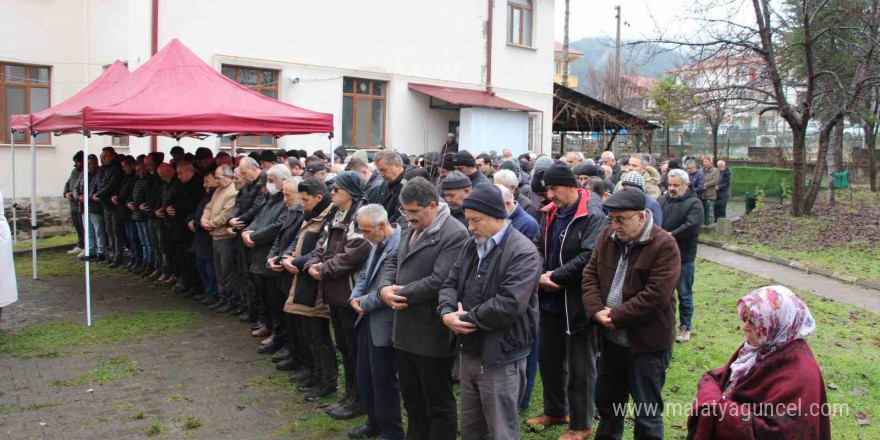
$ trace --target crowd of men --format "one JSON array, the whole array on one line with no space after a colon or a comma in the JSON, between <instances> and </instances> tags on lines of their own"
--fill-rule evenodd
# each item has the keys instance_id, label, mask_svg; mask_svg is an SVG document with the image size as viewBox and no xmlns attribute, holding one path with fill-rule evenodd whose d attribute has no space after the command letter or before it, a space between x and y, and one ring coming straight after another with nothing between
<instances>
[{"instance_id":1,"label":"crowd of men","mask_svg":"<svg viewBox=\"0 0 880 440\"><path fill-rule=\"evenodd\" d=\"M593 434L594 414L600 415L595 438L620 439L625 417L614 408L627 402L660 406L635 416L635 438L663 438L662 390L674 340L688 342L692 330L694 262L700 225L724 216L731 171L707 158L697 170L694 159L670 160L656 167L653 156L640 154L618 161L610 151L592 159L575 152L558 157L488 152L475 156L454 144L454 152L407 156L383 149L375 154L338 148L332 154L266 150L237 155L200 148L192 155L179 147L134 158L105 147L100 157L77 155L63 195L69 200L80 242L71 254L125 271L251 325L250 335L262 339L257 351L271 356L277 370L287 371L310 403L337 395L338 375L344 375L342 396L325 410L331 418L348 419L366 414L368 421L348 432L351 438L414 439L520 439L520 415L528 409L537 372L543 381L543 412L525 422L531 426L568 425L561 439L582 439ZM453 383L460 384L460 410L456 406ZM404 408L409 421L406 433L401 419ZM677 326L674 290L679 302Z\"/></svg>"}]
</instances>

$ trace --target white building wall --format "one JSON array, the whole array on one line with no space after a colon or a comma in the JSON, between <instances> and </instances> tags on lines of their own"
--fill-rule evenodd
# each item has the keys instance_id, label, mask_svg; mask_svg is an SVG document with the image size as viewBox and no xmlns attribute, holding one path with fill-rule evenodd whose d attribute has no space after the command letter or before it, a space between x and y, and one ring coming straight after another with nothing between
<instances>
[{"instance_id":1,"label":"white building wall","mask_svg":"<svg viewBox=\"0 0 880 440\"><path fill-rule=\"evenodd\" d=\"M385 147L412 154L437 151L444 142L450 121L459 121L459 111L430 109L428 97L407 89L410 82L434 84L473 89L485 88L487 0L448 0L441 4L426 0L386 0L377 3L354 0L290 1L187 0L159 2L159 48L176 37L205 61L218 69L224 64L280 69L279 99L311 110L332 113L337 132L332 142L324 135L290 136L279 139L280 148L314 149L340 145L342 118L342 77L347 76L388 81ZM4 0L0 5L0 16L13 17L0 27L0 57L22 59L53 66L52 105L62 102L99 75L103 66L117 59L125 60L133 71L150 58L151 0ZM495 0L493 39L492 89L498 96L536 109L532 143L537 151L550 152L552 128L553 0L535 0L534 48L517 47L506 44L507 3ZM81 136L52 137L52 146L39 148L40 177L37 192L39 196L58 196L70 168L70 158L82 144ZM202 145L216 149L221 145L218 138L174 140L160 137L158 144L161 152L179 144L190 150ZM26 149L16 152L18 195L29 181ZM149 152L150 139L130 138L130 148L120 150L133 155ZM111 143L109 139L94 136L90 144L95 151ZM1 178L0 187L5 194L11 193L11 178ZM8 163L8 148L0 148L0 162Z\"/></svg>"},{"instance_id":2,"label":"white building wall","mask_svg":"<svg viewBox=\"0 0 880 440\"><path fill-rule=\"evenodd\" d=\"M514 157L528 151L528 128L529 118L527 113L485 108L467 108L461 110L461 136L459 140L459 148L473 152L477 152L493 150L500 154L505 149L509 149Z\"/></svg>"}]
</instances>

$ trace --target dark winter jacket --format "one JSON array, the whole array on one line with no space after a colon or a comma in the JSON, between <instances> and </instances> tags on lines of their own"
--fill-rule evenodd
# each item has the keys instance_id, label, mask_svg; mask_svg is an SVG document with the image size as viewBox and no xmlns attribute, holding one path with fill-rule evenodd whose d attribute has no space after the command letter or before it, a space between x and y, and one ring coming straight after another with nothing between
<instances>
[{"instance_id":1,"label":"dark winter jacket","mask_svg":"<svg viewBox=\"0 0 880 440\"><path fill-rule=\"evenodd\" d=\"M363 236L357 228L355 216L356 211L365 201L352 203L344 218L340 222L333 221L338 209L335 205L324 219L323 234L317 246L312 252L305 265L306 272L313 264L322 263L318 291L328 305L333 306L350 308L349 299L353 288L366 262L371 250L371 245Z\"/></svg>"},{"instance_id":2,"label":"dark winter jacket","mask_svg":"<svg viewBox=\"0 0 880 440\"><path fill-rule=\"evenodd\" d=\"M704 219L703 206L693 189L689 187L685 195L680 198L671 198L668 193L663 195L658 199L663 213L663 229L670 232L677 242L682 262L691 262L695 260L700 229Z\"/></svg>"},{"instance_id":3,"label":"dark winter jacket","mask_svg":"<svg viewBox=\"0 0 880 440\"><path fill-rule=\"evenodd\" d=\"M131 174L127 174L123 173L118 192L116 209L122 220L132 220L132 211L128 208L127 204L131 199L132 194L135 183L138 179L136 175L132 172Z\"/></svg>"},{"instance_id":4,"label":"dark winter jacket","mask_svg":"<svg viewBox=\"0 0 880 440\"><path fill-rule=\"evenodd\" d=\"M166 208L165 224L169 227L170 233L170 238L172 242L187 242L192 239L192 233L186 225L186 220L193 212L198 202L204 194L204 190L201 176L195 175L186 183L182 182L176 177L164 187L162 195L162 207ZM174 207L175 212L175 216L167 215L167 207Z\"/></svg>"},{"instance_id":5,"label":"dark winter jacket","mask_svg":"<svg viewBox=\"0 0 880 440\"><path fill-rule=\"evenodd\" d=\"M83 188L84 182L83 174L79 180L76 193L76 197L83 195L84 199L88 201L89 214L103 214L103 206L101 202L92 200L91 196L96 193L97 188L101 185L101 172L95 172L93 173L89 173L88 178L89 182L88 183L89 189L86 193Z\"/></svg>"},{"instance_id":6,"label":"dark winter jacket","mask_svg":"<svg viewBox=\"0 0 880 440\"><path fill-rule=\"evenodd\" d=\"M116 209L111 200L112 196L117 195L124 175L121 165L119 161L119 155L110 163L99 167L100 172L102 177L100 181L100 185L96 189L96 193L100 200L104 209Z\"/></svg>"},{"instance_id":7,"label":"dark winter jacket","mask_svg":"<svg viewBox=\"0 0 880 440\"><path fill-rule=\"evenodd\" d=\"M598 235L608 224L600 202L593 200L590 193L583 189L578 189L579 197L574 215L569 225L561 236L550 236L553 223L557 214L557 207L552 202L542 209L545 218L534 241L542 258L544 271L553 269L550 279L555 283L563 287L563 291L551 292L540 292L540 307L542 311L555 312L562 308L566 316L566 328L568 332L574 333L585 329L589 323L583 309L581 298L581 279L583 270L590 258ZM550 240L561 240L561 247L558 255L550 255ZM556 263L551 263L550 258L557 258Z\"/></svg>"},{"instance_id":8,"label":"dark winter jacket","mask_svg":"<svg viewBox=\"0 0 880 440\"><path fill-rule=\"evenodd\" d=\"M63 187L62 196L68 193L73 194L76 190L77 186L82 178L82 169L78 170L74 167ZM79 213L82 209L82 205L77 198L72 195L69 199L68 199L71 213Z\"/></svg>"},{"instance_id":9,"label":"dark winter jacket","mask_svg":"<svg viewBox=\"0 0 880 440\"><path fill-rule=\"evenodd\" d=\"M148 190L150 184L149 175L145 175L143 178L137 177L132 188L130 200L133 203L134 209L131 214L131 219L135 221L146 221L148 217L147 213L140 210L140 205L143 203L147 203Z\"/></svg>"},{"instance_id":10,"label":"dark winter jacket","mask_svg":"<svg viewBox=\"0 0 880 440\"><path fill-rule=\"evenodd\" d=\"M324 221L332 207L329 197L325 197L312 211L305 212L296 240L292 243L282 252L282 256L292 258L292 263L300 272L294 276L288 299L284 307L284 312L316 317L329 316L329 310L321 297L318 297L318 281L306 273L305 264L321 237Z\"/></svg>"},{"instance_id":11,"label":"dark winter jacket","mask_svg":"<svg viewBox=\"0 0 880 440\"><path fill-rule=\"evenodd\" d=\"M368 203L380 203L379 198L380 193L382 185L384 181L375 171L371 176L369 181L364 185L364 198L370 202Z\"/></svg>"},{"instance_id":12,"label":"dark winter jacket","mask_svg":"<svg viewBox=\"0 0 880 440\"><path fill-rule=\"evenodd\" d=\"M194 210L187 218L185 222L193 221L194 231L194 238L193 247L195 252L196 258L204 260L213 260L213 240L209 232L202 228L199 220L203 213L205 207L210 201L216 188L212 188L208 193L203 193L202 197L198 202Z\"/></svg>"},{"instance_id":13,"label":"dark winter jacket","mask_svg":"<svg viewBox=\"0 0 880 440\"><path fill-rule=\"evenodd\" d=\"M477 326L478 330L471 334L457 336L462 352L481 357L482 367L490 368L528 357L531 343L537 337L538 317L538 282L541 272L540 257L530 240L508 224L503 239L484 257L480 268L475 239L468 240L440 290L438 309L439 315L456 311L459 302L467 313L461 319Z\"/></svg>"},{"instance_id":14,"label":"dark winter jacket","mask_svg":"<svg viewBox=\"0 0 880 440\"><path fill-rule=\"evenodd\" d=\"M146 214L148 219L156 219L155 210L159 209L162 205L162 196L165 184L163 180L156 174L147 174L148 183L147 186L146 203L150 209Z\"/></svg>"},{"instance_id":15,"label":"dark winter jacket","mask_svg":"<svg viewBox=\"0 0 880 440\"><path fill-rule=\"evenodd\" d=\"M651 224L640 235L629 252L627 269L622 288L622 304L611 308L611 319L616 330L625 330L632 352L647 352L671 349L673 344L676 322L674 293L678 283L681 263L675 242L669 233ZM624 245L617 238L610 226L604 229L596 241L595 249L583 274L583 305L587 316L591 317L606 307L607 299Z\"/></svg>"},{"instance_id":16,"label":"dark winter jacket","mask_svg":"<svg viewBox=\"0 0 880 440\"><path fill-rule=\"evenodd\" d=\"M238 199L232 215L230 219L236 218L248 225L252 222L260 211L267 198L262 190L265 186L267 177L265 171L252 183L248 183L242 187L238 194Z\"/></svg>"},{"instance_id":17,"label":"dark winter jacket","mask_svg":"<svg viewBox=\"0 0 880 440\"><path fill-rule=\"evenodd\" d=\"M288 212L272 245L267 256L267 260L276 257L280 257L285 249L295 244L297 238L303 221L304 214L301 207L292 208L287 208ZM285 292L289 292L293 279L293 275L285 270L279 273L279 290ZM276 264L281 264L279 260Z\"/></svg>"},{"instance_id":18,"label":"dark winter jacket","mask_svg":"<svg viewBox=\"0 0 880 440\"><path fill-rule=\"evenodd\" d=\"M283 192L279 190L276 194L267 196L267 202L262 206L260 211L250 224L246 227L244 231L253 231L249 238L257 245L251 249L251 263L249 271L255 274L267 276L276 276L280 274L271 270L267 266L268 255L279 232L289 213L283 199Z\"/></svg>"},{"instance_id":19,"label":"dark winter jacket","mask_svg":"<svg viewBox=\"0 0 880 440\"><path fill-rule=\"evenodd\" d=\"M731 171L728 167L724 171L719 170L720 178L719 183L717 187L717 200L719 201L726 200L730 198L731 179L732 178Z\"/></svg>"},{"instance_id":20,"label":"dark winter jacket","mask_svg":"<svg viewBox=\"0 0 880 440\"><path fill-rule=\"evenodd\" d=\"M399 197L401 191L404 185L403 178L410 167L405 167L402 173L390 184L383 180L379 190L376 203L383 205L385 207L388 217L390 223L404 224L405 220L399 211L400 206Z\"/></svg>"},{"instance_id":21,"label":"dark winter jacket","mask_svg":"<svg viewBox=\"0 0 880 440\"><path fill-rule=\"evenodd\" d=\"M407 298L407 308L395 311L395 319L393 340L395 348L424 356L439 357L448 357L453 355L452 333L442 322L437 310L440 289L468 239L468 233L464 226L450 215L448 206L443 204L433 222L422 233L414 244L410 243L413 233L413 229L406 230L401 237L397 253L389 257L383 268L378 289L393 285L405 286L396 294Z\"/></svg>"}]
</instances>

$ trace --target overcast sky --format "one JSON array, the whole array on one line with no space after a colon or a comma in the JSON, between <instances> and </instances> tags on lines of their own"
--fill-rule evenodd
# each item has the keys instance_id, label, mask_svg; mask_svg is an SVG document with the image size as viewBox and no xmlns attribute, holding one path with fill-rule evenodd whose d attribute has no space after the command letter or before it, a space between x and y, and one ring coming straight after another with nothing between
<instances>
[{"instance_id":1,"label":"overcast sky","mask_svg":"<svg viewBox=\"0 0 880 440\"><path fill-rule=\"evenodd\" d=\"M622 9L621 37L625 40L643 39L658 35L658 28L667 35L680 32L684 34L691 33L687 30L696 26L695 22L686 18L694 16L694 5L699 0L613 0L607 1L585 0L570 0L570 37L572 41L587 37L605 37L613 39L616 33L615 5L620 5ZM555 0L555 39L562 43L564 26L564 0ZM727 4L735 4L738 9L741 2L732 1ZM749 19L748 10L742 17Z\"/></svg>"}]
</instances>

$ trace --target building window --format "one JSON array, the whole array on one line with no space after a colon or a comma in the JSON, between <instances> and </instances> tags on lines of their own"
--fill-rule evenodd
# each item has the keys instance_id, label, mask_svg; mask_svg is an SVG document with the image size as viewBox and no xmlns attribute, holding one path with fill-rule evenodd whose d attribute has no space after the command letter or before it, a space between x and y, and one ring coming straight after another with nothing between
<instances>
[{"instance_id":1,"label":"building window","mask_svg":"<svg viewBox=\"0 0 880 440\"><path fill-rule=\"evenodd\" d=\"M532 28L534 8L531 0L508 0L508 43L524 46L532 47Z\"/></svg>"},{"instance_id":2,"label":"building window","mask_svg":"<svg viewBox=\"0 0 880 440\"><path fill-rule=\"evenodd\" d=\"M4 63L0 63L0 114L3 118L0 122L0 138L5 143L10 143L10 115L35 113L50 108L50 86L51 68L47 66L34 66ZM14 138L16 143L30 143L30 137L28 133L15 133ZM36 136L36 144L50 144L50 133L41 133Z\"/></svg>"},{"instance_id":3,"label":"building window","mask_svg":"<svg viewBox=\"0 0 880 440\"><path fill-rule=\"evenodd\" d=\"M274 99L278 99L278 79L281 73L277 70L263 69L241 66L221 65L221 72L222 74L235 82L259 93ZM247 148L257 148L262 149L269 148L273 148L277 146L277 139L272 136L242 136L238 138L238 147ZM224 135L221 139L221 145L232 146L232 140Z\"/></svg>"},{"instance_id":4,"label":"building window","mask_svg":"<svg viewBox=\"0 0 880 440\"><path fill-rule=\"evenodd\" d=\"M384 129L386 113L386 102L387 82L353 78L343 78L343 107L342 140L343 145L359 148L380 148L385 146L385 134Z\"/></svg>"}]
</instances>

